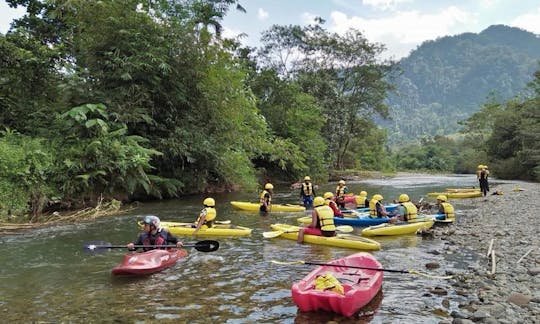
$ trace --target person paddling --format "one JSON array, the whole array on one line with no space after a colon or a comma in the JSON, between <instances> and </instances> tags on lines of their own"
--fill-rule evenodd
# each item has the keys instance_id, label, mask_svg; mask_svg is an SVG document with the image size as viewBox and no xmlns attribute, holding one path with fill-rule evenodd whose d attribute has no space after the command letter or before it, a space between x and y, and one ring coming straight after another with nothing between
<instances>
[{"instance_id":1,"label":"person paddling","mask_svg":"<svg viewBox=\"0 0 540 324\"><path fill-rule=\"evenodd\" d=\"M212 198L206 198L203 202L204 207L201 211L197 220L195 227L196 228L192 235L195 235L202 228L211 228L216 217L217 213L215 207L215 200Z\"/></svg>"},{"instance_id":2,"label":"person paddling","mask_svg":"<svg viewBox=\"0 0 540 324\"><path fill-rule=\"evenodd\" d=\"M317 196L314 200L314 209L312 212L312 221L310 225L299 230L297 242L301 244L304 239L304 234L329 237L335 236L336 226L335 228L333 217L334 219L334 214L332 210L329 206L325 205L325 201L323 197Z\"/></svg>"},{"instance_id":3,"label":"person paddling","mask_svg":"<svg viewBox=\"0 0 540 324\"><path fill-rule=\"evenodd\" d=\"M157 248L153 246L156 246L174 244L178 247L182 247L184 244L168 231L160 227L160 220L157 216L149 215L143 219L144 227L143 232L140 234L135 242L127 244L127 248L132 251L136 250L135 246L143 245L149 247L143 247L143 250L146 251Z\"/></svg>"}]
</instances>

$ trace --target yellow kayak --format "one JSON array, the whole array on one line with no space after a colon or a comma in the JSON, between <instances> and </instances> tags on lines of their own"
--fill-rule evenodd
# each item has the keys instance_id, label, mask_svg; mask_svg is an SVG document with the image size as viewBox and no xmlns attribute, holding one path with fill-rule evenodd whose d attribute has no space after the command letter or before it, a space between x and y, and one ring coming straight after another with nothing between
<instances>
[{"instance_id":1,"label":"yellow kayak","mask_svg":"<svg viewBox=\"0 0 540 324\"><path fill-rule=\"evenodd\" d=\"M301 205L287 204L271 204L270 212L301 212L305 211L305 207ZM231 205L235 208L240 210L251 211L259 211L260 205L259 203L246 202L234 201L230 201Z\"/></svg>"},{"instance_id":2,"label":"yellow kayak","mask_svg":"<svg viewBox=\"0 0 540 324\"><path fill-rule=\"evenodd\" d=\"M418 222L402 224L394 224L384 223L379 225L367 227L361 231L362 236L388 236L395 235L414 234L419 230L431 228L434 224L434 219L429 219L431 220Z\"/></svg>"},{"instance_id":3,"label":"yellow kayak","mask_svg":"<svg viewBox=\"0 0 540 324\"><path fill-rule=\"evenodd\" d=\"M451 192L455 193L462 192L473 192L480 191L480 189L478 188L474 188L474 187L472 188L446 188L445 192Z\"/></svg>"},{"instance_id":4,"label":"yellow kayak","mask_svg":"<svg viewBox=\"0 0 540 324\"><path fill-rule=\"evenodd\" d=\"M197 233L197 235L204 236L242 236L251 234L252 229L246 227L238 226L230 224L215 224L210 228L201 228ZM196 224L193 223L165 222L161 222L161 226L167 230L171 233L175 235L192 235L195 230L196 229L191 226ZM139 227L143 224L139 223Z\"/></svg>"},{"instance_id":5,"label":"yellow kayak","mask_svg":"<svg viewBox=\"0 0 540 324\"><path fill-rule=\"evenodd\" d=\"M446 198L470 198L481 197L483 192L479 191L471 191L469 192L436 192L428 193L428 196L433 197L439 196L440 195L444 195L448 197Z\"/></svg>"},{"instance_id":6,"label":"yellow kayak","mask_svg":"<svg viewBox=\"0 0 540 324\"><path fill-rule=\"evenodd\" d=\"M304 242L314 244L348 248L364 250L379 250L381 246L379 242L361 236L350 234L337 234L337 236L331 237L326 237L306 234L304 237ZM272 224L271 227L273 230L283 232L279 237L297 241L298 236L299 226L283 224Z\"/></svg>"}]
</instances>

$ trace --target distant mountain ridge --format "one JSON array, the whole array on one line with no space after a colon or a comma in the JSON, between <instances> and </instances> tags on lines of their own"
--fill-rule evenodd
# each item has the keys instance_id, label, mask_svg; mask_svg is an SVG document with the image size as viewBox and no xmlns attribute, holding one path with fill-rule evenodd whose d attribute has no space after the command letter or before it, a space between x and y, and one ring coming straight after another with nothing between
<instances>
[{"instance_id":1,"label":"distant mountain ridge","mask_svg":"<svg viewBox=\"0 0 540 324\"><path fill-rule=\"evenodd\" d=\"M407 57L403 58L398 64L403 73L393 81L396 87L396 92L389 95L387 99L392 120L380 121L381 125L389 129L389 139L391 144L397 144L424 136L443 135L455 133L458 129L458 122L467 118L475 112L491 97L500 102L506 101L519 94L533 78L533 73L540 68L540 36L522 29L500 25L494 25L477 34L471 33L443 37L432 41L424 42Z\"/></svg>"}]
</instances>

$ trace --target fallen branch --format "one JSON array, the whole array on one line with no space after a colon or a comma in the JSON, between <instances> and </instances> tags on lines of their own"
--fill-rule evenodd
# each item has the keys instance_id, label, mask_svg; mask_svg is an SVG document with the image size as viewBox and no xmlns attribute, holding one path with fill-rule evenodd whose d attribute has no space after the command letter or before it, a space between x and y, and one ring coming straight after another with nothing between
<instances>
[{"instance_id":1,"label":"fallen branch","mask_svg":"<svg viewBox=\"0 0 540 324\"><path fill-rule=\"evenodd\" d=\"M494 242L495 239L491 239L491 240L488 250L486 257L489 257L492 252L492 250Z\"/></svg>"},{"instance_id":2,"label":"fallen branch","mask_svg":"<svg viewBox=\"0 0 540 324\"><path fill-rule=\"evenodd\" d=\"M534 250L534 246L533 248L531 248L518 260L516 264L518 264L528 255Z\"/></svg>"},{"instance_id":3,"label":"fallen branch","mask_svg":"<svg viewBox=\"0 0 540 324\"><path fill-rule=\"evenodd\" d=\"M496 270L496 265L495 254L496 256L494 249L491 254L492 267L491 274L492 275L494 275Z\"/></svg>"}]
</instances>

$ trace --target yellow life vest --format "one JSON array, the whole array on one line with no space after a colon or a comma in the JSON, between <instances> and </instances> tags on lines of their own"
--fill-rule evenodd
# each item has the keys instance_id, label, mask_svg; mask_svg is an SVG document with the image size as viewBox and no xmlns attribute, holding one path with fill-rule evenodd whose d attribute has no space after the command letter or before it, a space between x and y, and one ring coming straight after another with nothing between
<instances>
[{"instance_id":1,"label":"yellow life vest","mask_svg":"<svg viewBox=\"0 0 540 324\"><path fill-rule=\"evenodd\" d=\"M376 206L379 200L371 199L369 203L370 215L370 217L374 218L378 217L377 213L377 209Z\"/></svg>"},{"instance_id":2,"label":"yellow life vest","mask_svg":"<svg viewBox=\"0 0 540 324\"><path fill-rule=\"evenodd\" d=\"M263 205L266 193L267 194L269 195L268 204L272 203L271 202L271 195L267 190L263 190L260 196L260 204Z\"/></svg>"},{"instance_id":3,"label":"yellow life vest","mask_svg":"<svg viewBox=\"0 0 540 324\"><path fill-rule=\"evenodd\" d=\"M333 219L334 215L333 210L328 206L324 205L315 208L318 218L321 231L334 231L336 230Z\"/></svg>"},{"instance_id":4,"label":"yellow life vest","mask_svg":"<svg viewBox=\"0 0 540 324\"><path fill-rule=\"evenodd\" d=\"M445 219L455 219L455 215L454 208L450 203L446 202L442 202L441 204L443 207L445 215Z\"/></svg>"},{"instance_id":5,"label":"yellow life vest","mask_svg":"<svg viewBox=\"0 0 540 324\"><path fill-rule=\"evenodd\" d=\"M409 201L410 202L405 202L401 203L404 208L405 206L406 212L404 216L406 221L410 220L417 219L418 214L418 210L416 206L411 202Z\"/></svg>"},{"instance_id":6,"label":"yellow life vest","mask_svg":"<svg viewBox=\"0 0 540 324\"><path fill-rule=\"evenodd\" d=\"M336 197L341 197L345 195L345 194L348 190L347 186L342 186L344 187L337 186L336 189Z\"/></svg>"},{"instance_id":7,"label":"yellow life vest","mask_svg":"<svg viewBox=\"0 0 540 324\"><path fill-rule=\"evenodd\" d=\"M313 195L313 187L311 183L307 183L306 185L305 181L303 184L302 182L303 189L303 193L305 196L309 196Z\"/></svg>"},{"instance_id":8,"label":"yellow life vest","mask_svg":"<svg viewBox=\"0 0 540 324\"><path fill-rule=\"evenodd\" d=\"M366 196L362 196L359 195L355 196L355 204L358 206L364 206L365 204Z\"/></svg>"},{"instance_id":9,"label":"yellow life vest","mask_svg":"<svg viewBox=\"0 0 540 324\"><path fill-rule=\"evenodd\" d=\"M344 295L344 291L343 287L340 283L332 274L328 273L325 273L327 274L321 276L317 276L317 277L314 282L314 288L318 290L328 290Z\"/></svg>"},{"instance_id":10,"label":"yellow life vest","mask_svg":"<svg viewBox=\"0 0 540 324\"><path fill-rule=\"evenodd\" d=\"M201 212L197 220L197 224L200 220L200 219L204 217L203 227L207 228L212 226L212 224L217 215L216 209L212 207L205 207Z\"/></svg>"}]
</instances>

